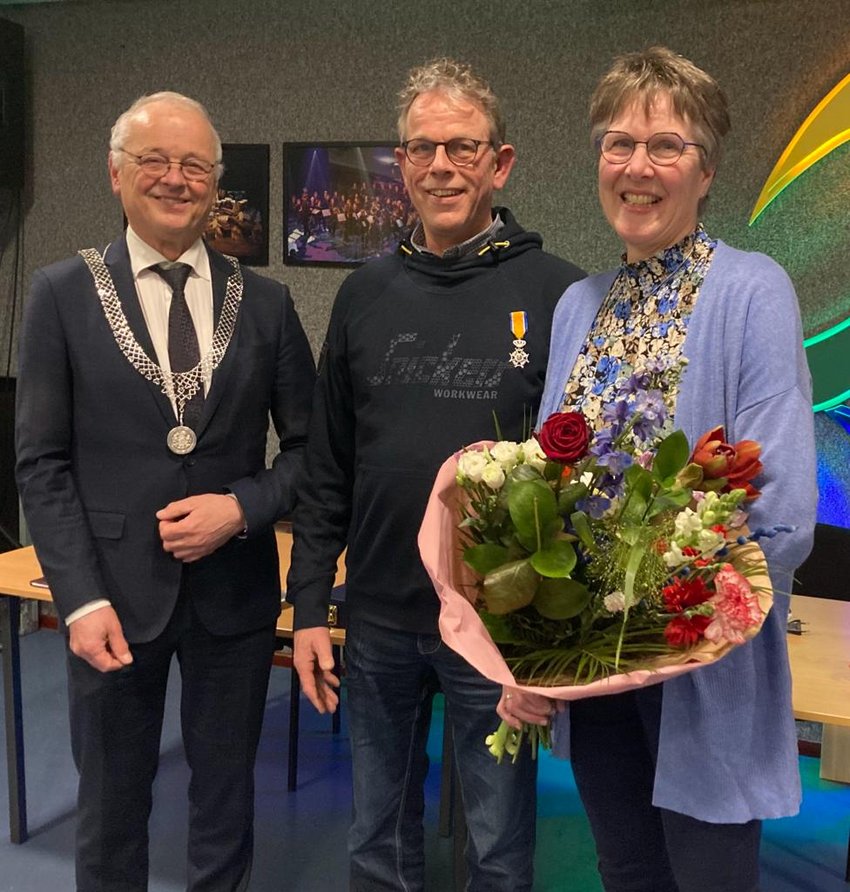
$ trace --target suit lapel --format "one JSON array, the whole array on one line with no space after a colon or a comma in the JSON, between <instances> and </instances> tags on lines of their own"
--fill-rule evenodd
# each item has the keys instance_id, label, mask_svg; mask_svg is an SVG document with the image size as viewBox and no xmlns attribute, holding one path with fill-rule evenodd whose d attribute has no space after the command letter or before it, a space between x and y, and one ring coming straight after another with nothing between
<instances>
[{"instance_id":1,"label":"suit lapel","mask_svg":"<svg viewBox=\"0 0 850 892\"><path fill-rule=\"evenodd\" d=\"M238 341L240 334L242 314L238 311L232 337L224 356L217 368L213 371L211 388L204 402L203 409L196 433L200 437L212 418L226 389L228 380L234 368ZM207 247L212 280L214 328L218 325L226 293L227 280L233 271L232 265L219 253Z\"/></svg>"},{"instance_id":2,"label":"suit lapel","mask_svg":"<svg viewBox=\"0 0 850 892\"><path fill-rule=\"evenodd\" d=\"M157 362L156 354L142 310L133 278L125 235L110 245L105 252L104 260L113 280L122 309L135 338L146 354L153 362ZM137 372L139 376L153 396L158 407L169 427L173 427L176 423L171 403L162 391L160 387Z\"/></svg>"}]
</instances>

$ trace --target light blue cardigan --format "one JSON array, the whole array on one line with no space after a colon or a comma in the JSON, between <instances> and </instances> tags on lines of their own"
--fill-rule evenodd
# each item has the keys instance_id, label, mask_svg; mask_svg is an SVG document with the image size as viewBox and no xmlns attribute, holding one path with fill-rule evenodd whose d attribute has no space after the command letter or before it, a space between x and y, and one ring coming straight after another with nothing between
<instances>
[{"instance_id":1,"label":"light blue cardigan","mask_svg":"<svg viewBox=\"0 0 850 892\"><path fill-rule=\"evenodd\" d=\"M793 573L810 551L816 513L816 464L810 377L803 350L799 310L793 286L783 269L766 255L741 252L719 242L689 325L683 352L688 359L675 414L675 426L684 430L692 446L701 434L719 424L725 425L728 442L754 438L762 444L763 475L756 481L763 495L748 507L750 528L792 523L798 530L762 541L774 588L774 606L758 636L716 663L665 683L658 759L653 804L712 823L736 823L796 814L801 797L785 628ZM611 271L579 281L566 291L556 308L540 422L561 408L565 384L587 333L617 271ZM568 757L568 710L555 722L556 754Z\"/></svg>"}]
</instances>

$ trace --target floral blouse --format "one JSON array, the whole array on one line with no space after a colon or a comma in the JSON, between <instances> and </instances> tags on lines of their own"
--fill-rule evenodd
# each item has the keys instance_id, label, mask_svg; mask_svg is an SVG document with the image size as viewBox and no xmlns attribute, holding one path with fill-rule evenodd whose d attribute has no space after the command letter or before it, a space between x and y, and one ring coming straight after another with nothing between
<instances>
[{"instance_id":1,"label":"floral blouse","mask_svg":"<svg viewBox=\"0 0 850 892\"><path fill-rule=\"evenodd\" d=\"M663 360L669 367L678 362L687 332L688 323L699 296L700 288L710 265L716 245L700 224L695 231L680 242L644 260L629 265L625 259L600 308L566 384L562 409L583 412L592 430L598 432L604 425L601 412L603 405L611 400L616 382L632 373L634 369L654 360ZM671 376L671 383L664 395L667 407L675 407L679 376Z\"/></svg>"}]
</instances>

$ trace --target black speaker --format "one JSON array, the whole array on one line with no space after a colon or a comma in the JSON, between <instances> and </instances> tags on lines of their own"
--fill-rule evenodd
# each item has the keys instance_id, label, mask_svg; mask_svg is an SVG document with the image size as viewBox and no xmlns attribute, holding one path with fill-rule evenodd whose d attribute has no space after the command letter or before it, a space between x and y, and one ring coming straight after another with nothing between
<instances>
[{"instance_id":1,"label":"black speaker","mask_svg":"<svg viewBox=\"0 0 850 892\"><path fill-rule=\"evenodd\" d=\"M24 185L25 157L24 47L24 30L22 25L0 18L0 187L16 189L22 189Z\"/></svg>"},{"instance_id":2,"label":"black speaker","mask_svg":"<svg viewBox=\"0 0 850 892\"><path fill-rule=\"evenodd\" d=\"M14 476L15 457L14 442L14 414L16 382L13 378L0 377L0 553L16 547L19 534L19 513L18 496Z\"/></svg>"}]
</instances>

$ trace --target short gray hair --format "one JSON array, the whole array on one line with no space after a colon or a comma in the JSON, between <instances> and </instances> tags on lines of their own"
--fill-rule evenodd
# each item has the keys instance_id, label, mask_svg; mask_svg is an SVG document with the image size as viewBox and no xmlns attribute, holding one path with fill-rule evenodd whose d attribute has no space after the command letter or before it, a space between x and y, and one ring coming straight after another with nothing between
<instances>
[{"instance_id":1,"label":"short gray hair","mask_svg":"<svg viewBox=\"0 0 850 892\"><path fill-rule=\"evenodd\" d=\"M489 121L491 139L498 147L505 142L506 128L499 101L488 83L468 64L442 56L410 70L406 83L399 93L398 114L398 125L399 139L404 140L408 112L418 95L432 91L440 91L455 99L463 99L479 107Z\"/></svg>"},{"instance_id":2,"label":"short gray hair","mask_svg":"<svg viewBox=\"0 0 850 892\"><path fill-rule=\"evenodd\" d=\"M705 148L705 169L716 169L722 155L722 142L731 127L727 98L715 79L688 59L665 47L656 46L642 51L627 53L616 58L595 89L590 104L591 135L594 141L603 133L621 110L632 103L642 103L647 112L658 96L669 96L673 110L695 127L701 143Z\"/></svg>"},{"instance_id":3,"label":"short gray hair","mask_svg":"<svg viewBox=\"0 0 850 892\"><path fill-rule=\"evenodd\" d=\"M205 107L197 101L179 93L168 91L162 91L155 93L141 96L125 111L119 116L112 127L109 146L112 163L120 168L123 162L119 158L129 134L130 128L133 122L147 117L147 106L160 103L182 106L198 114L205 119L209 126L213 137L215 157L214 175L217 182L223 172L221 140Z\"/></svg>"}]
</instances>

